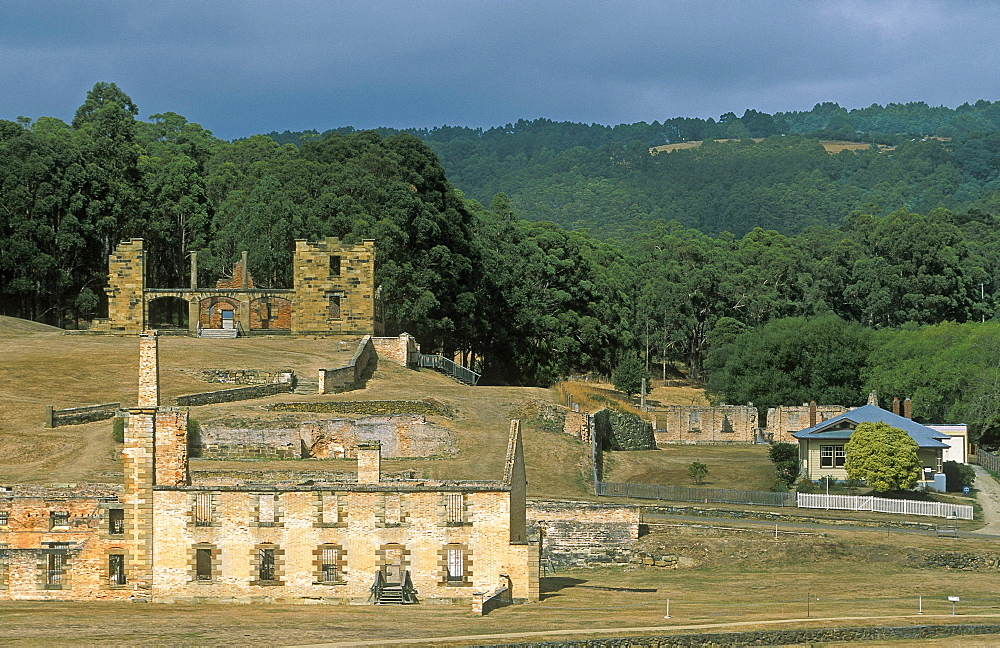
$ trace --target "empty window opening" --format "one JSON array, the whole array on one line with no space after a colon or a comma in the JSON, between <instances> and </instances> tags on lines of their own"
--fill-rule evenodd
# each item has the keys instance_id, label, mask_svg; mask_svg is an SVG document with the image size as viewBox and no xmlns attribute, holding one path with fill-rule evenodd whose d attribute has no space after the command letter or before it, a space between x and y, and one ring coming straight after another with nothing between
<instances>
[{"instance_id":1,"label":"empty window opening","mask_svg":"<svg viewBox=\"0 0 1000 648\"><path fill-rule=\"evenodd\" d=\"M451 524L461 524L464 520L464 497L462 493L449 493L445 495L446 517L446 521Z\"/></svg>"},{"instance_id":2,"label":"empty window opening","mask_svg":"<svg viewBox=\"0 0 1000 648\"><path fill-rule=\"evenodd\" d=\"M109 534L118 535L124 534L124 509L109 509L108 513L109 527Z\"/></svg>"},{"instance_id":3,"label":"empty window opening","mask_svg":"<svg viewBox=\"0 0 1000 648\"><path fill-rule=\"evenodd\" d=\"M322 522L325 524L335 524L339 522L338 497L333 494L324 494L322 497Z\"/></svg>"},{"instance_id":4,"label":"empty window opening","mask_svg":"<svg viewBox=\"0 0 1000 648\"><path fill-rule=\"evenodd\" d=\"M330 270L331 276L339 276L341 273L341 256L331 256L329 260Z\"/></svg>"},{"instance_id":5,"label":"empty window opening","mask_svg":"<svg viewBox=\"0 0 1000 648\"><path fill-rule=\"evenodd\" d=\"M194 516L195 526L211 526L213 520L212 493L195 493Z\"/></svg>"},{"instance_id":6,"label":"empty window opening","mask_svg":"<svg viewBox=\"0 0 1000 648\"><path fill-rule=\"evenodd\" d=\"M110 554L109 557L108 567L109 581L111 585L125 585L127 582L125 567L125 556L122 554Z\"/></svg>"},{"instance_id":7,"label":"empty window opening","mask_svg":"<svg viewBox=\"0 0 1000 648\"><path fill-rule=\"evenodd\" d=\"M329 301L329 313L328 317L331 319L341 319L341 296L330 296Z\"/></svg>"},{"instance_id":8,"label":"empty window opening","mask_svg":"<svg viewBox=\"0 0 1000 648\"><path fill-rule=\"evenodd\" d=\"M464 550L460 548L448 548L447 553L447 582L463 582L465 579L464 556Z\"/></svg>"},{"instance_id":9,"label":"empty window opening","mask_svg":"<svg viewBox=\"0 0 1000 648\"><path fill-rule=\"evenodd\" d=\"M69 526L69 521L70 515L68 511L52 511L50 514L50 522L52 528Z\"/></svg>"},{"instance_id":10,"label":"empty window opening","mask_svg":"<svg viewBox=\"0 0 1000 648\"><path fill-rule=\"evenodd\" d=\"M328 547L322 547L320 550L320 581L323 583L334 583L340 581L337 564L338 560L338 552L336 548Z\"/></svg>"},{"instance_id":11,"label":"empty window opening","mask_svg":"<svg viewBox=\"0 0 1000 648\"><path fill-rule=\"evenodd\" d=\"M212 580L212 550L209 548L196 548L196 579L200 581L207 581Z\"/></svg>"},{"instance_id":12,"label":"empty window opening","mask_svg":"<svg viewBox=\"0 0 1000 648\"><path fill-rule=\"evenodd\" d=\"M260 525L267 526L273 526L276 520L275 511L275 496L272 494L265 494L259 496L259 511L258 520Z\"/></svg>"},{"instance_id":13,"label":"empty window opening","mask_svg":"<svg viewBox=\"0 0 1000 648\"><path fill-rule=\"evenodd\" d=\"M263 548L258 550L258 580L263 581L275 581L275 549L271 548Z\"/></svg>"},{"instance_id":14,"label":"empty window opening","mask_svg":"<svg viewBox=\"0 0 1000 648\"><path fill-rule=\"evenodd\" d=\"M401 523L401 496L398 494L390 494L385 496L384 504L385 508L385 516L384 520L386 524L397 525Z\"/></svg>"}]
</instances>

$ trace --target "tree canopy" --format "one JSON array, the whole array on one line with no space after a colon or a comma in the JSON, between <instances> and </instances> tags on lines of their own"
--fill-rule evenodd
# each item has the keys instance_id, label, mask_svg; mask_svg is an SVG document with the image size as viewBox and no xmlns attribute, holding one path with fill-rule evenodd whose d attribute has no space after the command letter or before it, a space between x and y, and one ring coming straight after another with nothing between
<instances>
[{"instance_id":1,"label":"tree canopy","mask_svg":"<svg viewBox=\"0 0 1000 648\"><path fill-rule=\"evenodd\" d=\"M905 431L882 422L865 422L859 424L845 445L845 469L849 478L863 481L878 493L893 490L907 490L913 488L921 477L921 466L918 456L918 445Z\"/></svg>"}]
</instances>

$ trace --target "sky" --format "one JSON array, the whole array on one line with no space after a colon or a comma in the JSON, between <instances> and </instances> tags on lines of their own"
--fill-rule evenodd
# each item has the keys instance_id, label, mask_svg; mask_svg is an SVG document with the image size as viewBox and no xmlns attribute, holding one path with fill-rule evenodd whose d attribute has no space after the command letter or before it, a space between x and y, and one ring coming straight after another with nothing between
<instances>
[{"instance_id":1,"label":"sky","mask_svg":"<svg viewBox=\"0 0 1000 648\"><path fill-rule=\"evenodd\" d=\"M336 128L468 126L485 128L535 118L611 125L683 117L717 118L725 112L808 110L817 103L829 101L851 108L917 101L953 107L980 99L1000 100L996 79L1000 64L1000 2L953 0L811 0L761 1L679 0L641 1L537 0L280 0L0 0L0 119L55 117L69 121L95 82L114 82L138 104L140 119L171 110L227 139L274 131Z\"/></svg>"}]
</instances>

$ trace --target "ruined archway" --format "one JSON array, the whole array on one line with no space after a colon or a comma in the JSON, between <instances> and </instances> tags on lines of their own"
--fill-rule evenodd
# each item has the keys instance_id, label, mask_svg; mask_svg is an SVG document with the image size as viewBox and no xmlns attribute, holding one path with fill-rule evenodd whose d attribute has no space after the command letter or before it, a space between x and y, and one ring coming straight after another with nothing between
<instances>
[{"instance_id":1,"label":"ruined archway","mask_svg":"<svg viewBox=\"0 0 1000 648\"><path fill-rule=\"evenodd\" d=\"M181 298L172 296L166 296L153 299L148 302L148 309L147 320L151 329L188 329L189 321L189 306L187 301Z\"/></svg>"}]
</instances>

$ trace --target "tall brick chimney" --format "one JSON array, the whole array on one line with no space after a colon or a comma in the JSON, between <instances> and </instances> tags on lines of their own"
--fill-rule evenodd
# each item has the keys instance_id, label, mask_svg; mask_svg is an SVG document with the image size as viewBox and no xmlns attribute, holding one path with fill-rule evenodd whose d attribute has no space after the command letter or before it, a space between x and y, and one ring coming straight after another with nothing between
<instances>
[{"instance_id":1,"label":"tall brick chimney","mask_svg":"<svg viewBox=\"0 0 1000 648\"><path fill-rule=\"evenodd\" d=\"M357 453L358 465L358 483L365 484L378 484L380 481L380 459L381 443L377 440L359 441Z\"/></svg>"},{"instance_id":2,"label":"tall brick chimney","mask_svg":"<svg viewBox=\"0 0 1000 648\"><path fill-rule=\"evenodd\" d=\"M809 427L814 427L818 424L818 420L817 404L815 400L811 400L809 404Z\"/></svg>"},{"instance_id":3,"label":"tall brick chimney","mask_svg":"<svg viewBox=\"0 0 1000 648\"><path fill-rule=\"evenodd\" d=\"M906 398L903 403L903 416L908 419L913 419L912 408L912 402L910 398Z\"/></svg>"},{"instance_id":4,"label":"tall brick chimney","mask_svg":"<svg viewBox=\"0 0 1000 648\"><path fill-rule=\"evenodd\" d=\"M157 332L153 330L145 330L140 335L138 400L136 405L140 408L155 408L159 406L158 365L158 347Z\"/></svg>"},{"instance_id":5,"label":"tall brick chimney","mask_svg":"<svg viewBox=\"0 0 1000 648\"><path fill-rule=\"evenodd\" d=\"M892 410L893 414L899 415L901 414L900 409L900 399L897 397L893 397Z\"/></svg>"}]
</instances>

